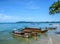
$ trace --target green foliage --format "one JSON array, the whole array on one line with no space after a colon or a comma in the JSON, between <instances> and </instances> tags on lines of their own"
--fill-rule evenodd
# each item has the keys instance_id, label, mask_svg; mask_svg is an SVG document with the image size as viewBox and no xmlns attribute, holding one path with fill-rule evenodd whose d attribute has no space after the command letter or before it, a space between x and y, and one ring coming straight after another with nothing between
<instances>
[{"instance_id":1,"label":"green foliage","mask_svg":"<svg viewBox=\"0 0 60 44\"><path fill-rule=\"evenodd\" d=\"M49 10L49 14L51 14L60 13L60 1L56 1L58 2L54 2L50 7Z\"/></svg>"}]
</instances>

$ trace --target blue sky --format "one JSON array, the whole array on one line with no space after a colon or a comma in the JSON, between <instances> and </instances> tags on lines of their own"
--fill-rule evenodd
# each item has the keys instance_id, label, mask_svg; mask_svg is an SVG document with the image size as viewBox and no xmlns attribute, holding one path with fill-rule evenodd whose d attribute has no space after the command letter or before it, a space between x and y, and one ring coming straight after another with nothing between
<instances>
[{"instance_id":1,"label":"blue sky","mask_svg":"<svg viewBox=\"0 0 60 44\"><path fill-rule=\"evenodd\" d=\"M49 15L49 6L51 6L51 4L55 1L57 0L0 0L0 22L11 22L24 21L35 21L33 22L38 21L36 22L45 21L60 21L60 15L58 14L53 15Z\"/></svg>"}]
</instances>

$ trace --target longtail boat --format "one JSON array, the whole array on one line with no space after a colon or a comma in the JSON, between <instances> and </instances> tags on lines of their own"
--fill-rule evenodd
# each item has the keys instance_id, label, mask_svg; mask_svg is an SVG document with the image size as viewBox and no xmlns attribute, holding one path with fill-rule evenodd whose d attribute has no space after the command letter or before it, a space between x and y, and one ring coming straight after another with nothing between
<instances>
[{"instance_id":1,"label":"longtail boat","mask_svg":"<svg viewBox=\"0 0 60 44\"><path fill-rule=\"evenodd\" d=\"M40 33L45 33L49 30L41 30L41 27L40 29L38 28L25 28L20 31L22 32L17 32L13 31L12 33L17 36L26 37L37 36L39 32Z\"/></svg>"}]
</instances>

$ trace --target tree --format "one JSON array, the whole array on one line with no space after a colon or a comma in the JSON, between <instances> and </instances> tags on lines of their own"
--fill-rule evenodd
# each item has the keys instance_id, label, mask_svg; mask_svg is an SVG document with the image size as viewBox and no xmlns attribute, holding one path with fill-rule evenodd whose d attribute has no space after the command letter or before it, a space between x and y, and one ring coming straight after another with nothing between
<instances>
[{"instance_id":1,"label":"tree","mask_svg":"<svg viewBox=\"0 0 60 44\"><path fill-rule=\"evenodd\" d=\"M53 3L49 8L49 14L51 14L60 13L60 1L58 0L58 1Z\"/></svg>"}]
</instances>

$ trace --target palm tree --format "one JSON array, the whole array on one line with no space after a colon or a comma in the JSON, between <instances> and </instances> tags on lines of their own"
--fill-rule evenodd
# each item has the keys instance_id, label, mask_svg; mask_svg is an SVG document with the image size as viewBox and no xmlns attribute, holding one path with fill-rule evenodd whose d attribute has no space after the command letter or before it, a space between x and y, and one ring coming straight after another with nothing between
<instances>
[{"instance_id":1,"label":"palm tree","mask_svg":"<svg viewBox=\"0 0 60 44\"><path fill-rule=\"evenodd\" d=\"M60 13L60 0L58 0L58 1L53 3L49 8L49 14L51 14Z\"/></svg>"}]
</instances>

